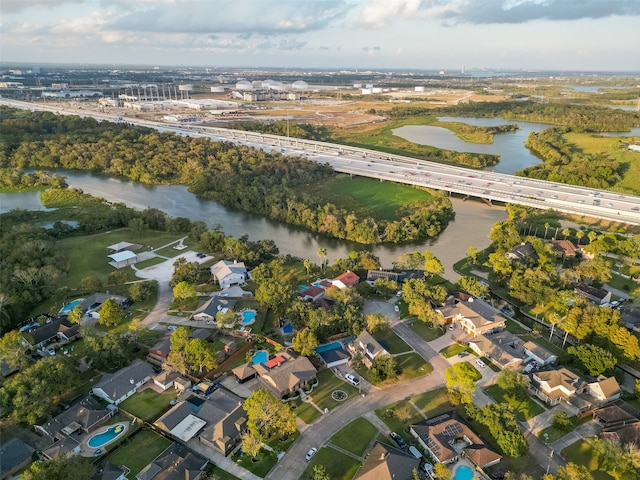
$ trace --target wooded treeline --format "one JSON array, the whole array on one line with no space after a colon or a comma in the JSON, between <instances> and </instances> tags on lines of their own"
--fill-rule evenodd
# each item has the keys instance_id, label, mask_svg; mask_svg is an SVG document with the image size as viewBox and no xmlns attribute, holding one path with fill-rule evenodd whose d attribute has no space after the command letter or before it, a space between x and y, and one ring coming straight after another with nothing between
<instances>
[{"instance_id":1,"label":"wooded treeline","mask_svg":"<svg viewBox=\"0 0 640 480\"><path fill-rule=\"evenodd\" d=\"M221 203L339 238L363 243L402 242L438 235L453 217L450 201L443 195L436 196L435 201L408 205L394 222L370 217L362 218L356 213L305 194L306 186L335 175L331 168L300 157L288 157L274 151L268 152L227 142L212 142L207 139L183 137L169 133L105 122L99 123L92 119L37 112L25 112L2 108L0 112L0 167L84 170L122 177L149 184L184 184L195 194Z\"/></svg>"}]
</instances>

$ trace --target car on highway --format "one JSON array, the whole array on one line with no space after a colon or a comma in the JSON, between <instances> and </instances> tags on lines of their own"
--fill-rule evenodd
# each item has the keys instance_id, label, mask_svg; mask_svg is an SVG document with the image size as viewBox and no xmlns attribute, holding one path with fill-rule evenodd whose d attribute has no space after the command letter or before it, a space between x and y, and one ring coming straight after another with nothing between
<instances>
[{"instance_id":1,"label":"car on highway","mask_svg":"<svg viewBox=\"0 0 640 480\"><path fill-rule=\"evenodd\" d=\"M306 460L308 461L314 456L317 451L317 448L313 447L307 453L305 457Z\"/></svg>"},{"instance_id":2,"label":"car on highway","mask_svg":"<svg viewBox=\"0 0 640 480\"><path fill-rule=\"evenodd\" d=\"M481 367L481 368L485 368L486 366L486 365L481 359L477 359L476 361L477 365Z\"/></svg>"},{"instance_id":3,"label":"car on highway","mask_svg":"<svg viewBox=\"0 0 640 480\"><path fill-rule=\"evenodd\" d=\"M577 199L577 203L582 204L586 203L585 202L583 199L579 199L578 201Z\"/></svg>"},{"instance_id":4,"label":"car on highway","mask_svg":"<svg viewBox=\"0 0 640 480\"><path fill-rule=\"evenodd\" d=\"M406 447L406 443L404 439L399 435L395 432L391 432L389 436L398 446L398 447L402 448Z\"/></svg>"}]
</instances>

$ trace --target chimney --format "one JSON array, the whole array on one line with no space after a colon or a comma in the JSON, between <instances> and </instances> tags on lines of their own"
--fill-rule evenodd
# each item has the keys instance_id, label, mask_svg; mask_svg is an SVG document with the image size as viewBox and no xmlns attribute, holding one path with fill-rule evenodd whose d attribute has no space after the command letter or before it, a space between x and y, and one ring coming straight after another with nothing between
<instances>
[{"instance_id":1,"label":"chimney","mask_svg":"<svg viewBox=\"0 0 640 480\"><path fill-rule=\"evenodd\" d=\"M135 381L132 377L130 380L130 384L133 385L135 384Z\"/></svg>"},{"instance_id":2,"label":"chimney","mask_svg":"<svg viewBox=\"0 0 640 480\"><path fill-rule=\"evenodd\" d=\"M380 456L380 460L384 460L388 454L388 452L384 451L386 452L382 452Z\"/></svg>"}]
</instances>

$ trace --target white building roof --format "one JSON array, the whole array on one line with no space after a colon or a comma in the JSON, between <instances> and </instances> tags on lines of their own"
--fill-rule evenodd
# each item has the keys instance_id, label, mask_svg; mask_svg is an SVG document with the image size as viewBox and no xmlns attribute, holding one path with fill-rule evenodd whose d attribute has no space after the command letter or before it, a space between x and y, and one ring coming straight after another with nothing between
<instances>
[{"instance_id":1,"label":"white building roof","mask_svg":"<svg viewBox=\"0 0 640 480\"><path fill-rule=\"evenodd\" d=\"M132 259L137 257L137 255L133 252L126 250L127 251L118 252L107 256L115 262L120 262Z\"/></svg>"},{"instance_id":2,"label":"white building roof","mask_svg":"<svg viewBox=\"0 0 640 480\"><path fill-rule=\"evenodd\" d=\"M183 441L187 442L197 434L199 430L205 426L207 422L203 419L199 418L192 414L189 414L171 430L171 434Z\"/></svg>"}]
</instances>

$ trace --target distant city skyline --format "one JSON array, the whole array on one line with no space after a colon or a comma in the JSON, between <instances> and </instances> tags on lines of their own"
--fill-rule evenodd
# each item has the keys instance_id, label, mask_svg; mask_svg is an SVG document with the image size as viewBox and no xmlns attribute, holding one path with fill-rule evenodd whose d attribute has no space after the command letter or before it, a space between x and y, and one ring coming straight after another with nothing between
<instances>
[{"instance_id":1,"label":"distant city skyline","mask_svg":"<svg viewBox=\"0 0 640 480\"><path fill-rule=\"evenodd\" d=\"M229 0L22 0L0 0L0 49L2 62L115 64L240 67L439 70L471 70L477 68L582 71L640 71L640 0Z\"/></svg>"}]
</instances>

